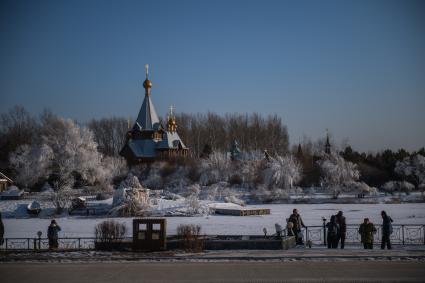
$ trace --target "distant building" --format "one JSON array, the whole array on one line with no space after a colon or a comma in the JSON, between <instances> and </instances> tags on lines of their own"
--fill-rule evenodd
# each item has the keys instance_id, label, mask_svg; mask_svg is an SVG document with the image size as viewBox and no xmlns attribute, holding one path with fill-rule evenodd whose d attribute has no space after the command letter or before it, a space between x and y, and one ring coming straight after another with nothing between
<instances>
[{"instance_id":1,"label":"distant building","mask_svg":"<svg viewBox=\"0 0 425 283\"><path fill-rule=\"evenodd\" d=\"M127 132L125 144L120 153L121 156L125 157L129 164L146 163L152 162L156 160L165 160L187 156L189 150L182 141L177 132L177 125L175 117L173 113L173 109L171 106L167 121L167 128L164 128L158 117L151 99L151 92L152 84L148 77L148 65L146 65L146 79L143 84L145 91L145 96L137 118L132 128Z\"/></svg>"},{"instance_id":2,"label":"distant building","mask_svg":"<svg viewBox=\"0 0 425 283\"><path fill-rule=\"evenodd\" d=\"M241 154L241 149L240 151L239 146L236 140L234 140L231 146L230 151L231 159L232 161L239 160L240 160Z\"/></svg>"},{"instance_id":3,"label":"distant building","mask_svg":"<svg viewBox=\"0 0 425 283\"><path fill-rule=\"evenodd\" d=\"M12 184L13 184L13 181L4 174L1 171L0 174L0 192L6 191L8 187Z\"/></svg>"},{"instance_id":4,"label":"distant building","mask_svg":"<svg viewBox=\"0 0 425 283\"><path fill-rule=\"evenodd\" d=\"M327 130L327 133L325 147L325 153L329 155L331 154L331 145L329 139L329 134Z\"/></svg>"}]
</instances>

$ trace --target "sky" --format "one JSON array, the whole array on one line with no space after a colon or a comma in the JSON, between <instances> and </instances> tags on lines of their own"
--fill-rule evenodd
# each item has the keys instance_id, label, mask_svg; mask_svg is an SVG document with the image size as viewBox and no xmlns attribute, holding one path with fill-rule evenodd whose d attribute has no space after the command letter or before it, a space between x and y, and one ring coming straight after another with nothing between
<instances>
[{"instance_id":1,"label":"sky","mask_svg":"<svg viewBox=\"0 0 425 283\"><path fill-rule=\"evenodd\" d=\"M208 1L204 0L156 1L103 0L75 1L0 1L0 114L17 104L36 114L47 108L62 116L84 122L94 118L117 116L136 118L144 96L145 63L150 65L150 78L153 84L152 99L159 115L165 116L170 104L175 105L175 112L258 113L263 115L278 114L287 126L291 142L296 144L305 136L315 139L324 136L328 127L336 142L347 141L355 149L363 151L405 148L413 151L425 145L425 1L400 0L328 1Z\"/></svg>"}]
</instances>

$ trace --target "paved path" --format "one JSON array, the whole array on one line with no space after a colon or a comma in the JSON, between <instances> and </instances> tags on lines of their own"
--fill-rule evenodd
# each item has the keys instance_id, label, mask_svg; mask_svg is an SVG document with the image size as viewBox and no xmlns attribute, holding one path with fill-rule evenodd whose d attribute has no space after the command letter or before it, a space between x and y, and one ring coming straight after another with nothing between
<instances>
[{"instance_id":1,"label":"paved path","mask_svg":"<svg viewBox=\"0 0 425 283\"><path fill-rule=\"evenodd\" d=\"M177 251L170 251L151 253L127 252L78 251L70 252L62 252L58 251L52 252L45 251L37 253L25 251L20 252L12 251L0 253L0 262L72 262L93 262L126 261L182 261L247 261L251 260L256 261L291 261L295 260L306 261L333 261L356 260L396 260L425 261L425 246L408 246L404 247L397 247L392 250L383 250L379 249L367 250L357 248L337 249L329 249L316 247L311 249L300 248L296 248L288 250L238 250L216 251L206 251L202 253L185 253Z\"/></svg>"},{"instance_id":2,"label":"paved path","mask_svg":"<svg viewBox=\"0 0 425 283\"><path fill-rule=\"evenodd\" d=\"M416 282L424 282L425 274L425 262L361 261L347 261L343 262L218 262L181 262L139 263L135 262L129 263L118 262L110 263L35 263L31 264L25 263L0 263L0 278L2 283L38 282L47 283L66 283L70 282L89 283L99 282L103 283L116 282L130 283L143 282L272 282Z\"/></svg>"}]
</instances>

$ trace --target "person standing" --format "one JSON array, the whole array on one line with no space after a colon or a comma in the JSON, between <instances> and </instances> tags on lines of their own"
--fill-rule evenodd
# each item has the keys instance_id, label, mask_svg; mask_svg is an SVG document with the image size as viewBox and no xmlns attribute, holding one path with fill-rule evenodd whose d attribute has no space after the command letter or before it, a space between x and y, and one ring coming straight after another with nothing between
<instances>
[{"instance_id":1,"label":"person standing","mask_svg":"<svg viewBox=\"0 0 425 283\"><path fill-rule=\"evenodd\" d=\"M390 235L392 234L393 230L392 223L393 221L391 217L387 215L388 214L384 211L382 211L381 214L383 220L382 229L382 234L381 249L385 249L385 244L387 247L387 249L391 249Z\"/></svg>"},{"instance_id":2,"label":"person standing","mask_svg":"<svg viewBox=\"0 0 425 283\"><path fill-rule=\"evenodd\" d=\"M374 235L376 233L376 229L374 225L370 222L368 218L365 218L363 223L361 224L359 228L359 232L361 236L361 242L363 243L364 247L364 249L373 249L373 245Z\"/></svg>"},{"instance_id":3,"label":"person standing","mask_svg":"<svg viewBox=\"0 0 425 283\"><path fill-rule=\"evenodd\" d=\"M332 215L330 220L331 221L326 224L327 230L327 244L329 249L332 248L334 249L337 248L338 244L339 227L336 221L336 216L334 215Z\"/></svg>"},{"instance_id":4,"label":"person standing","mask_svg":"<svg viewBox=\"0 0 425 283\"><path fill-rule=\"evenodd\" d=\"M336 216L336 222L339 226L339 232L337 240L337 245L338 247L338 242L341 241L341 249L344 249L345 244L346 232L347 227L346 224L346 219L343 215L343 211L339 211Z\"/></svg>"},{"instance_id":5,"label":"person standing","mask_svg":"<svg viewBox=\"0 0 425 283\"><path fill-rule=\"evenodd\" d=\"M54 249L58 248L58 232L61 231L60 225L59 227L54 219L53 221L52 219L51 223L48 228L47 234L49 242L49 249Z\"/></svg>"},{"instance_id":6,"label":"person standing","mask_svg":"<svg viewBox=\"0 0 425 283\"><path fill-rule=\"evenodd\" d=\"M302 219L300 214L298 213L297 209L293 209L293 214L290 215L289 221L293 223L293 231L295 232L296 240L296 244L299 245L303 245L303 239L302 228L305 228L305 226Z\"/></svg>"},{"instance_id":7,"label":"person standing","mask_svg":"<svg viewBox=\"0 0 425 283\"><path fill-rule=\"evenodd\" d=\"M4 241L4 225L2 221L2 216L0 211L0 245L3 245Z\"/></svg>"}]
</instances>

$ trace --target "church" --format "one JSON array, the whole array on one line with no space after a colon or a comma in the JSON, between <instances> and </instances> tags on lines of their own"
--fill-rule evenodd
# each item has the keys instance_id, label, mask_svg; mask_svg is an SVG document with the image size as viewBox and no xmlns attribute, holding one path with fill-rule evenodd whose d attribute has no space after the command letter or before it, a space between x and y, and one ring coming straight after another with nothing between
<instances>
[{"instance_id":1,"label":"church","mask_svg":"<svg viewBox=\"0 0 425 283\"><path fill-rule=\"evenodd\" d=\"M125 144L120 153L127 161L130 164L149 163L158 160L168 160L178 158L186 157L189 151L177 133L177 125L175 117L173 113L173 109L171 106L167 119L167 127L164 128L159 119L151 99L151 92L152 84L149 78L148 65L146 65L146 78L143 84L145 91L144 99L140 110L136 120L132 128L127 132Z\"/></svg>"}]
</instances>

